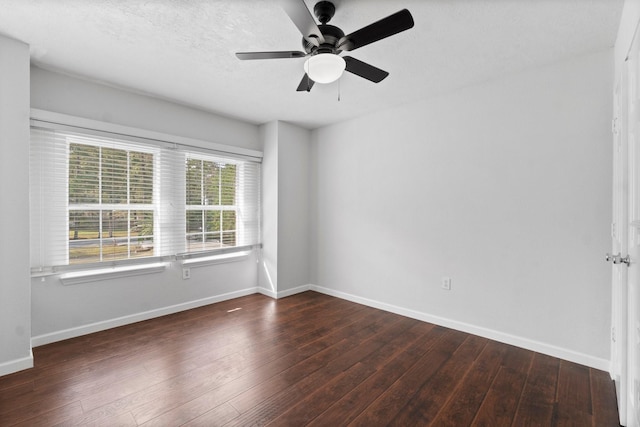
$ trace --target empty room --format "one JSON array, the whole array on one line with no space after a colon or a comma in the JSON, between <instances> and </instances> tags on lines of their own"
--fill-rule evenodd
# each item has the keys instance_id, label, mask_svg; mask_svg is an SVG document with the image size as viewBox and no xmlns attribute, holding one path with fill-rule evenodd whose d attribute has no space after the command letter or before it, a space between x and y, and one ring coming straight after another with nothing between
<instances>
[{"instance_id":1,"label":"empty room","mask_svg":"<svg viewBox=\"0 0 640 427\"><path fill-rule=\"evenodd\" d=\"M310 0L85 1L0 0L0 425L209 426L287 425L342 426L640 426L640 0Z\"/></svg>"}]
</instances>

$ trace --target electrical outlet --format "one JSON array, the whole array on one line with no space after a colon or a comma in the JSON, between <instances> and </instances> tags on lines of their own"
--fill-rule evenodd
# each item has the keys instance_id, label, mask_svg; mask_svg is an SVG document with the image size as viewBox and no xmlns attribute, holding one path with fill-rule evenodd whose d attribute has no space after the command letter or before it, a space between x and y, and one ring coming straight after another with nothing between
<instances>
[{"instance_id":1,"label":"electrical outlet","mask_svg":"<svg viewBox=\"0 0 640 427\"><path fill-rule=\"evenodd\" d=\"M449 277L443 277L442 280L441 284L441 288L445 290L451 290L451 278Z\"/></svg>"},{"instance_id":2,"label":"electrical outlet","mask_svg":"<svg viewBox=\"0 0 640 427\"><path fill-rule=\"evenodd\" d=\"M186 267L185 266L182 270L182 276L183 280L190 279L191 275L190 274L190 268Z\"/></svg>"}]
</instances>

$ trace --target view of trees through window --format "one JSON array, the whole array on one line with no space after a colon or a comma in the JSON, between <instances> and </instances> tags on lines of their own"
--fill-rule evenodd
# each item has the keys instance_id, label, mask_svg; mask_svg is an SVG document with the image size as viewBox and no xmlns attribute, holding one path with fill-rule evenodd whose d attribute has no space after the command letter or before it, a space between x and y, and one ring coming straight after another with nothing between
<instances>
[{"instance_id":1,"label":"view of trees through window","mask_svg":"<svg viewBox=\"0 0 640 427\"><path fill-rule=\"evenodd\" d=\"M237 211L236 189L237 167L233 164L188 157L186 163L186 225L187 251L196 251L236 245L237 233L236 223Z\"/></svg>"},{"instance_id":2,"label":"view of trees through window","mask_svg":"<svg viewBox=\"0 0 640 427\"><path fill-rule=\"evenodd\" d=\"M152 153L141 152L76 143L70 143L69 148L68 179L69 225L69 263L83 263L148 256L154 255L154 228L153 187L154 161Z\"/></svg>"}]
</instances>

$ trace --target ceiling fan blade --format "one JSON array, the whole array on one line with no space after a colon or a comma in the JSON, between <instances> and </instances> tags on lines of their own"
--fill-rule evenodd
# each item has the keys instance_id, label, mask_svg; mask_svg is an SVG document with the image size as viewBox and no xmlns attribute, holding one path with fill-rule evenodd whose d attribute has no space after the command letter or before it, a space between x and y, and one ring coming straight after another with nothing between
<instances>
[{"instance_id":1,"label":"ceiling fan blade","mask_svg":"<svg viewBox=\"0 0 640 427\"><path fill-rule=\"evenodd\" d=\"M398 12L362 28L340 39L337 45L338 50L349 51L354 50L361 47L414 27L414 21L412 15L406 8Z\"/></svg>"},{"instance_id":2,"label":"ceiling fan blade","mask_svg":"<svg viewBox=\"0 0 640 427\"><path fill-rule=\"evenodd\" d=\"M325 40L322 34L309 10L306 6L303 0L282 0L281 3L282 7L301 33L305 39L315 46L318 46L326 41Z\"/></svg>"},{"instance_id":3,"label":"ceiling fan blade","mask_svg":"<svg viewBox=\"0 0 640 427\"><path fill-rule=\"evenodd\" d=\"M349 56L342 57L346 63L346 71L350 72L361 77L371 81L375 83L379 83L381 81L389 75L389 73L383 70L361 61Z\"/></svg>"},{"instance_id":4,"label":"ceiling fan blade","mask_svg":"<svg viewBox=\"0 0 640 427\"><path fill-rule=\"evenodd\" d=\"M239 52L235 54L238 59L243 60L268 59L287 58L298 58L306 56L305 52L297 51L272 51L270 52Z\"/></svg>"},{"instance_id":5,"label":"ceiling fan blade","mask_svg":"<svg viewBox=\"0 0 640 427\"><path fill-rule=\"evenodd\" d=\"M297 88L297 91L305 91L309 92L313 86L315 82L309 78L309 77L306 72Z\"/></svg>"}]
</instances>

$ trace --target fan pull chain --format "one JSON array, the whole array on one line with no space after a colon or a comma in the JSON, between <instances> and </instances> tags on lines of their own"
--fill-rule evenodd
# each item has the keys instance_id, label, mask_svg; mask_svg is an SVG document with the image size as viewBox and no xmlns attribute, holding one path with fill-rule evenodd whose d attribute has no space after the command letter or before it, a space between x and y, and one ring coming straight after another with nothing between
<instances>
[{"instance_id":1,"label":"fan pull chain","mask_svg":"<svg viewBox=\"0 0 640 427\"><path fill-rule=\"evenodd\" d=\"M338 96L337 101L340 102L341 98L341 91L340 80L342 79L338 79Z\"/></svg>"}]
</instances>

